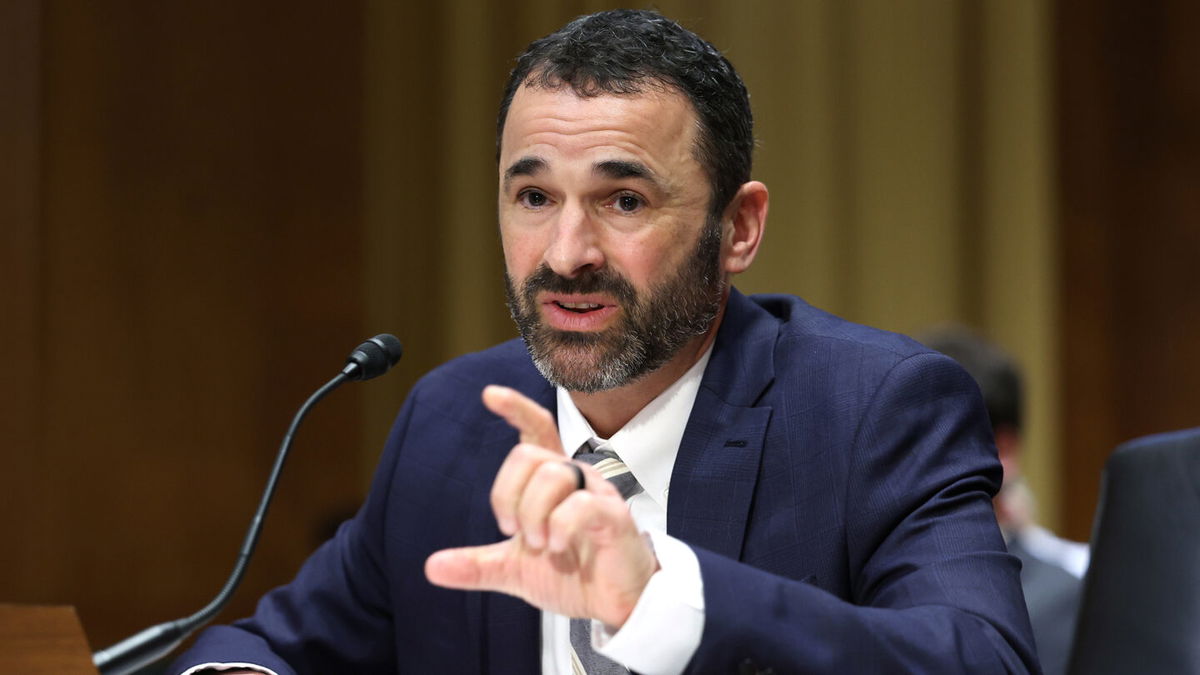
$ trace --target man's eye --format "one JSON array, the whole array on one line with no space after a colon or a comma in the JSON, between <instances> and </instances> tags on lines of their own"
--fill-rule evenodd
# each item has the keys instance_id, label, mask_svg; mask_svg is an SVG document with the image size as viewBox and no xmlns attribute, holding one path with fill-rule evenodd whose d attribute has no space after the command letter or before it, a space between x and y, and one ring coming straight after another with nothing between
<instances>
[{"instance_id":1,"label":"man's eye","mask_svg":"<svg viewBox=\"0 0 1200 675\"><path fill-rule=\"evenodd\" d=\"M614 205L618 211L626 213L631 213L636 211L642 207L644 203L641 197L633 194L624 193L618 195L614 201Z\"/></svg>"},{"instance_id":2,"label":"man's eye","mask_svg":"<svg viewBox=\"0 0 1200 675\"><path fill-rule=\"evenodd\" d=\"M518 200L527 207L534 208L539 208L548 204L548 197L542 192L534 190L528 190L523 192L518 196Z\"/></svg>"}]
</instances>

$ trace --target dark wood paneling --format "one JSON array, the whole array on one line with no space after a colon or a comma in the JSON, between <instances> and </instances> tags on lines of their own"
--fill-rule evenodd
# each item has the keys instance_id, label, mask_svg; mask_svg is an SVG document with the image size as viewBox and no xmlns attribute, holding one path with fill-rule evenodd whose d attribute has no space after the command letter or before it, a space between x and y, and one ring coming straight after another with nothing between
<instances>
[{"instance_id":1,"label":"dark wood paneling","mask_svg":"<svg viewBox=\"0 0 1200 675\"><path fill-rule=\"evenodd\" d=\"M357 3L163 3L138 1L95 4L44 2L39 63L41 208L35 233L41 249L33 254L38 277L36 338L46 354L30 404L40 413L34 465L0 478L5 495L23 484L37 487L20 512L30 536L0 559L0 599L74 604L97 648L146 625L192 612L214 594L228 571L289 418L308 393L331 376L361 336L362 11ZM338 392L311 416L299 438L256 561L228 616L247 613L263 590L290 578L333 512L345 512L361 498L358 388ZM21 450L5 445L4 465Z\"/></svg>"},{"instance_id":2,"label":"dark wood paneling","mask_svg":"<svg viewBox=\"0 0 1200 675\"><path fill-rule=\"evenodd\" d=\"M1064 502L1068 534L1081 539L1089 535L1103 462L1117 443L1141 435L1200 424L1200 207L1200 84L1194 70L1200 59L1200 46L1190 34L1200 20L1199 6L1185 0L1138 3L1059 0L1057 21L1058 135L1060 140L1062 363L1064 406Z\"/></svg>"},{"instance_id":3,"label":"dark wood paneling","mask_svg":"<svg viewBox=\"0 0 1200 675\"><path fill-rule=\"evenodd\" d=\"M19 548L35 540L39 522L25 516L30 504L36 503L41 488L35 479L41 447L38 429L41 392L42 343L40 339L41 307L41 284L39 206L40 3L35 0L15 0L0 4L0 134L0 373L0 454L0 532ZM0 555L0 576L26 578L37 568L36 553L30 556Z\"/></svg>"}]
</instances>

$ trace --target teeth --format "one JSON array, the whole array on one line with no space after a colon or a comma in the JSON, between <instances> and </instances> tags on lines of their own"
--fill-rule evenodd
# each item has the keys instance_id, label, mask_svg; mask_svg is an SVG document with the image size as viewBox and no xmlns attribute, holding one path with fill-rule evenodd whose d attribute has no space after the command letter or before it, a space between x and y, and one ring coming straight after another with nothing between
<instances>
[{"instance_id":1,"label":"teeth","mask_svg":"<svg viewBox=\"0 0 1200 675\"><path fill-rule=\"evenodd\" d=\"M575 310L592 310L600 308L602 305L591 303L582 303L561 302L557 303L563 308Z\"/></svg>"}]
</instances>

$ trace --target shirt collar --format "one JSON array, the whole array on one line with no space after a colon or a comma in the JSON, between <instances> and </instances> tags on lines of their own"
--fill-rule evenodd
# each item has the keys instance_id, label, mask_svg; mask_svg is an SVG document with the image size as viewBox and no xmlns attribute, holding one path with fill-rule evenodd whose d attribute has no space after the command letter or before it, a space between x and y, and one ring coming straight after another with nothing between
<instances>
[{"instance_id":1,"label":"shirt collar","mask_svg":"<svg viewBox=\"0 0 1200 675\"><path fill-rule=\"evenodd\" d=\"M598 438L588 422L579 411L565 389L557 386L557 407L560 438L566 454L570 456L584 443L594 438L605 443L619 456L642 486L646 494L665 510L667 503L667 493L674 464L686 425L691 413L703 374L712 352L711 344L698 361L682 376L640 411L607 441Z\"/></svg>"}]
</instances>

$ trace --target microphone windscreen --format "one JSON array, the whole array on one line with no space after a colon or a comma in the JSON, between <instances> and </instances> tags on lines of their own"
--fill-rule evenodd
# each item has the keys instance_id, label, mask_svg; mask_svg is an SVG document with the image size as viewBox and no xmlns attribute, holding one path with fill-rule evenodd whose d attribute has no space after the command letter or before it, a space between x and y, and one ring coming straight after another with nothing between
<instances>
[{"instance_id":1,"label":"microphone windscreen","mask_svg":"<svg viewBox=\"0 0 1200 675\"><path fill-rule=\"evenodd\" d=\"M351 380L368 380L383 374L398 362L402 355L402 345L397 338L389 334L380 334L361 343L350 355L347 359L347 367L343 370Z\"/></svg>"}]
</instances>

